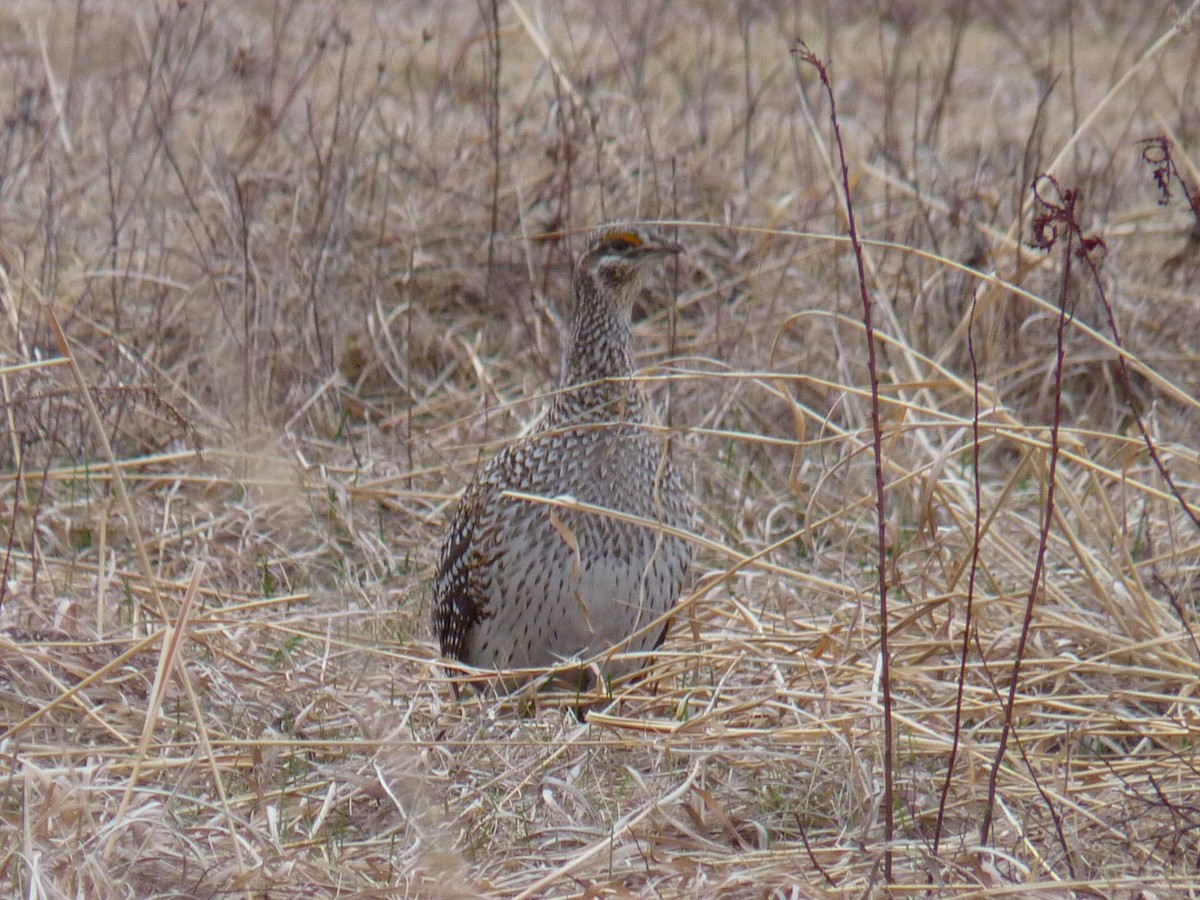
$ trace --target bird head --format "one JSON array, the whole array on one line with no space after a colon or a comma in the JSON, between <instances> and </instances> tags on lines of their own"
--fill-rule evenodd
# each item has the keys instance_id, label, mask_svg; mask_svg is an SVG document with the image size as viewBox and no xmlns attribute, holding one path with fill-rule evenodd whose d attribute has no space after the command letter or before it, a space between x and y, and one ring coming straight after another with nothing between
<instances>
[{"instance_id":1,"label":"bird head","mask_svg":"<svg viewBox=\"0 0 1200 900\"><path fill-rule=\"evenodd\" d=\"M581 258L577 267L577 279L591 280L594 289L617 300L619 305L626 309L631 308L649 272L656 263L669 256L682 252L683 248L678 244L653 238L647 231L628 226L621 226L604 230Z\"/></svg>"}]
</instances>

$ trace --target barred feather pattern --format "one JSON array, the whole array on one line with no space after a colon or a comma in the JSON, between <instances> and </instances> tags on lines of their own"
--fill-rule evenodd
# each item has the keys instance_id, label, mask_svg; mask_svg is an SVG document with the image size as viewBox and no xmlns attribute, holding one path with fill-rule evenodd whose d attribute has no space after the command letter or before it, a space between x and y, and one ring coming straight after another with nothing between
<instances>
[{"instance_id":1,"label":"barred feather pattern","mask_svg":"<svg viewBox=\"0 0 1200 900\"><path fill-rule=\"evenodd\" d=\"M667 628L645 628L675 606L693 557L687 542L662 530L600 513L514 498L506 490L550 498L565 497L678 530L691 529L693 505L666 453L664 437L653 433L646 401L635 379L630 318L633 302L652 263L680 249L628 228L605 232L581 260L575 272L571 329L564 365L563 386L536 431L497 453L465 491L442 547L433 592L433 627L444 655L477 667L500 670L552 666L565 660L589 658L640 633L623 648L627 659L604 667L613 676L640 667L638 657L661 644Z\"/></svg>"}]
</instances>

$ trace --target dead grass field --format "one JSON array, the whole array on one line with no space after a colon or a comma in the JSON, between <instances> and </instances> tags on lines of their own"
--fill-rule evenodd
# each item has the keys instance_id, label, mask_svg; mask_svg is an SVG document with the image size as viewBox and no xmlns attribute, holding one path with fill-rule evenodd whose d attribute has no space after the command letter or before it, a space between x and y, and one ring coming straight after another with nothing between
<instances>
[{"instance_id":1,"label":"dead grass field","mask_svg":"<svg viewBox=\"0 0 1200 900\"><path fill-rule=\"evenodd\" d=\"M793 897L882 894L904 895L1169 897L1200 894L1200 225L1177 181L1164 205L1139 141L1163 134L1190 190L1200 185L1200 21L1180 28L1186 2L780 3L519 1L490 3L20 0L0 9L0 893L13 897ZM428 637L429 580L442 528L478 461L536 417L556 379L569 266L588 226L624 219L659 220L689 248L637 313L638 358L700 508L695 582L648 677L599 699L582 725L570 697L455 699ZM826 97L814 72L791 53L801 36L830 66L877 333L889 613L887 682L880 647L879 548L867 342ZM1078 193L1079 224L1105 242L1097 281L1065 245L1036 250L1031 182L1041 172ZM892 746L885 743L884 686L890 687ZM1100 290L1119 326L1126 376Z\"/></svg>"}]
</instances>

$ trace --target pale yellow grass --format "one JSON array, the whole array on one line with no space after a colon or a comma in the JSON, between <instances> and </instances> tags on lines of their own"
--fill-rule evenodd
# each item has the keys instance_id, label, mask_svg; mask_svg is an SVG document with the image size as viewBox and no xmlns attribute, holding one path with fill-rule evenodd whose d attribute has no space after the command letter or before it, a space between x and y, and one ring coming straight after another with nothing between
<instances>
[{"instance_id":1,"label":"pale yellow grass","mask_svg":"<svg viewBox=\"0 0 1200 900\"><path fill-rule=\"evenodd\" d=\"M1199 45L1174 4L888 4L886 15L821 4L501 2L498 29L488 27L488 5L345 2L19 3L0 10L0 564L0 886L26 897L511 897L860 895L884 890L884 748L869 380L859 298L823 94L788 52L800 36L830 62L877 316L889 547L895 894L1171 896L1200 892L1200 532L1152 463L1130 413L1135 404L1184 499L1200 505L1200 262L1196 223L1179 192L1162 207L1137 141L1169 131L1181 171L1197 186ZM456 702L428 634L429 577L453 499L482 457L534 419L555 380L570 259L588 225L630 217L665 221L690 251L637 311L644 374L699 503L696 581L647 677L602 697L470 695ZM1108 241L1102 281L1121 326L1133 382L1126 391L1096 289L1077 260L1065 289L1074 316L1066 330L1055 507L986 843L979 837L1047 501L1062 253L1029 250L1031 178L1046 170L1082 192L1083 226ZM980 538L975 537L971 336L978 366ZM960 739L935 854L938 808L955 733Z\"/></svg>"}]
</instances>

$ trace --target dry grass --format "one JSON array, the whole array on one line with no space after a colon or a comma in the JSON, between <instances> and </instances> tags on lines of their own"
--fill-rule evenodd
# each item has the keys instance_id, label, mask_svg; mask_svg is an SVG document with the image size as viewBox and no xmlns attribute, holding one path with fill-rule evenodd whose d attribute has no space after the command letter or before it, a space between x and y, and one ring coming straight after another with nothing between
<instances>
[{"instance_id":1,"label":"dry grass","mask_svg":"<svg viewBox=\"0 0 1200 900\"><path fill-rule=\"evenodd\" d=\"M821 4L619 3L531 0L500 4L497 31L488 5L345 2L22 3L0 10L0 263L0 759L0 885L23 897L274 896L802 896L879 891L884 880L884 803L892 804L895 894L1172 896L1200 892L1200 532L1154 465L1132 415L1136 408L1183 498L1200 505L1200 231L1179 191L1162 207L1137 141L1168 133L1182 175L1198 185L1200 43L1176 27L1177 4L885 4L886 15ZM578 724L570 697L455 702L428 638L428 577L451 503L482 455L533 418L558 369L557 323L578 228L623 217L670 220L690 252L639 313L641 359L702 509L697 582L650 674ZM789 52L799 36L830 62L876 313L888 534L894 797L885 796L874 472L866 349L823 93ZM1081 265L1029 248L1032 178L1047 170L1081 193L1082 226L1108 242L1101 276L1130 358L1126 388L1096 286ZM1056 406L1059 444L1043 586L1035 592L986 841L980 839L1047 503ZM1071 309L1055 388L1057 308Z\"/></svg>"}]
</instances>

